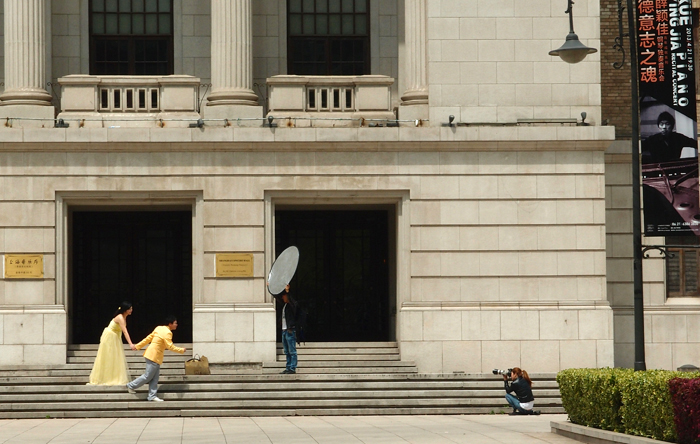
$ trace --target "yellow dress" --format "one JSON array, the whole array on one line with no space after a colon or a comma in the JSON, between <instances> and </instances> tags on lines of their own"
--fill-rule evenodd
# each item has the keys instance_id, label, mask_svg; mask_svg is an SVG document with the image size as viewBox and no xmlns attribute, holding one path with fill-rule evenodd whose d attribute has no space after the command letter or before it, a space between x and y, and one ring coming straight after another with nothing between
<instances>
[{"instance_id":1,"label":"yellow dress","mask_svg":"<svg viewBox=\"0 0 700 444\"><path fill-rule=\"evenodd\" d=\"M119 325L113 319L108 326L103 331L101 336L97 354L93 368L91 372L88 385L124 385L130 381L130 376L128 366L122 344L122 331Z\"/></svg>"}]
</instances>

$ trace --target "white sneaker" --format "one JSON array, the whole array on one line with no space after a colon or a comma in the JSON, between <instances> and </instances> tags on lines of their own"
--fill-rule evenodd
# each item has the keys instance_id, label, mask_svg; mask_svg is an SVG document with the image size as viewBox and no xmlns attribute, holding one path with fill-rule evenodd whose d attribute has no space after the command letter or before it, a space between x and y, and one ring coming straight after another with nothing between
<instances>
[{"instance_id":1,"label":"white sneaker","mask_svg":"<svg viewBox=\"0 0 700 444\"><path fill-rule=\"evenodd\" d=\"M157 397L157 396L153 398L148 401L163 402L164 400Z\"/></svg>"},{"instance_id":2,"label":"white sneaker","mask_svg":"<svg viewBox=\"0 0 700 444\"><path fill-rule=\"evenodd\" d=\"M127 385L125 385L125 386L127 390L130 394L135 394L136 392L136 391L132 389Z\"/></svg>"}]
</instances>

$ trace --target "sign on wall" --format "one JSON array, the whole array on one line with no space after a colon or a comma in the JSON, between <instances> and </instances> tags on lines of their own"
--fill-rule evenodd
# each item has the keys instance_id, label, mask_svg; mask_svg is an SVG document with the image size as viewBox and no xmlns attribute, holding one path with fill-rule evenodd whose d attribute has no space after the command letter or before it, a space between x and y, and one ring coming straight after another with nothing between
<instances>
[{"instance_id":1,"label":"sign on wall","mask_svg":"<svg viewBox=\"0 0 700 444\"><path fill-rule=\"evenodd\" d=\"M692 5L691 0L637 0L637 23L640 112L640 128L644 217L644 230L646 235L662 235L700 234L700 205L698 191L697 123L694 49L693 44Z\"/></svg>"},{"instance_id":2,"label":"sign on wall","mask_svg":"<svg viewBox=\"0 0 700 444\"><path fill-rule=\"evenodd\" d=\"M238 254L231 253L229 254L216 254L216 277L253 277L253 255L251 254L238 253Z\"/></svg>"},{"instance_id":3,"label":"sign on wall","mask_svg":"<svg viewBox=\"0 0 700 444\"><path fill-rule=\"evenodd\" d=\"M7 279L26 279L43 278L43 255L33 254L6 254L4 264L4 277Z\"/></svg>"}]
</instances>

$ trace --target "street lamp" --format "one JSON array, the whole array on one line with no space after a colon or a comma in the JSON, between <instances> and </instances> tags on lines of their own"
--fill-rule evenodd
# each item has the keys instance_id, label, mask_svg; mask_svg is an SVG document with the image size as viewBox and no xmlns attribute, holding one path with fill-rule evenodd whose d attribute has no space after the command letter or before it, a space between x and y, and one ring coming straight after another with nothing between
<instances>
[{"instance_id":1,"label":"street lamp","mask_svg":"<svg viewBox=\"0 0 700 444\"><path fill-rule=\"evenodd\" d=\"M641 198L639 136L639 102L636 37L634 11L631 0L626 0L626 7L628 15L628 25L630 32L626 34L629 38L631 76L632 152L632 184L633 210L632 221L633 225L634 307L635 354L634 370L646 370L644 339L643 275L642 269ZM583 60L588 54L595 53L596 49L587 47L579 42L578 37L573 30L572 0L568 0L568 8L565 12L569 14L570 26L570 32L566 39L566 43L558 49L548 53L553 56L558 56L567 63L577 63ZM614 48L623 52L623 62L612 65L616 69L620 69L624 64L624 57L622 16L625 8L622 4L622 0L618 0L618 12L619 36L615 40Z\"/></svg>"},{"instance_id":2,"label":"street lamp","mask_svg":"<svg viewBox=\"0 0 700 444\"><path fill-rule=\"evenodd\" d=\"M588 47L582 44L574 31L573 20L573 14L572 9L574 4L573 0L568 0L568 7L565 13L569 13L570 31L566 38L565 43L559 48L549 52L549 56L559 56L564 61L571 64L580 63L589 54L597 53L597 49Z\"/></svg>"}]
</instances>

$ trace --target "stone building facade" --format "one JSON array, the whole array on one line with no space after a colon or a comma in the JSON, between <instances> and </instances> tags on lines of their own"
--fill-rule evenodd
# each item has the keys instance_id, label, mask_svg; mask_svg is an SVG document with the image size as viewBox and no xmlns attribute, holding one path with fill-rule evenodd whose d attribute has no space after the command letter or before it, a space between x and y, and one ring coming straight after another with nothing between
<instances>
[{"instance_id":1,"label":"stone building facade","mask_svg":"<svg viewBox=\"0 0 700 444\"><path fill-rule=\"evenodd\" d=\"M632 238L631 110L628 105L631 100L629 55L622 69L614 69L612 64L622 62L622 53L613 48L618 32L618 6L616 1L602 0L601 5L601 57L602 119L604 124L615 125L617 139L606 149L606 211L607 285L608 298L615 314L615 366L633 367L634 359L633 261ZM676 258L666 259L656 250L650 250L643 262L644 292L645 355L647 368L675 369L686 364L700 366L700 335L697 330L700 323L700 298L692 283L699 270L691 261L686 261L687 289L682 293L674 290L679 276L670 276L667 267L679 261L679 248L672 249ZM643 245L697 245L695 237L642 237ZM694 257L697 250L688 248L685 252L689 258ZM626 9L623 16L623 29L628 32ZM694 12L700 7L700 2L692 1ZM629 54L628 42L625 38L624 50ZM698 36L695 32L696 48Z\"/></svg>"},{"instance_id":2,"label":"stone building facade","mask_svg":"<svg viewBox=\"0 0 700 444\"><path fill-rule=\"evenodd\" d=\"M176 311L183 327L175 335L215 363L274 361L277 336L276 307L264 284L274 259L286 245L297 244L302 258L292 286L310 309L312 341L397 341L402 359L415 360L421 372L490 372L491 368L517 365L535 372L553 372L564 368L628 365L630 328L627 322L625 268L628 258L628 161L615 138L615 127L604 125L605 70L598 53L573 66L546 54L561 45L569 26L563 0L328 0L310 1L236 0L5 0L2 63L6 84L0 104L0 253L5 259L31 254L43 257L43 277L26 279L3 274L0 284L0 349L5 365L64 364L68 344L94 342L122 299L134 301L133 335L152 326L165 311ZM576 30L587 45L600 48L602 7L595 0L576 2ZM252 272L234 278L217 272L217 261L230 254L252 261ZM691 352L671 360L649 360L666 369L694 356ZM687 307L689 332L696 315Z\"/></svg>"}]
</instances>

